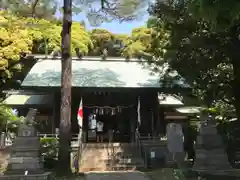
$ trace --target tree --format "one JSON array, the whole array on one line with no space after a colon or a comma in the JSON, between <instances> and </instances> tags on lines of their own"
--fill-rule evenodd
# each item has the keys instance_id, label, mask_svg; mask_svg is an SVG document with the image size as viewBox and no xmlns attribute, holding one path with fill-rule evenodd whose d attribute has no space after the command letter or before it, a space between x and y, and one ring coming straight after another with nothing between
<instances>
[{"instance_id":1,"label":"tree","mask_svg":"<svg viewBox=\"0 0 240 180\"><path fill-rule=\"evenodd\" d=\"M144 52L147 53L151 48L151 43L153 30L150 28L144 27L134 28L131 34L128 38L126 42L125 43L126 47L124 48L123 53L126 56L136 56L140 53Z\"/></svg>"},{"instance_id":2,"label":"tree","mask_svg":"<svg viewBox=\"0 0 240 180\"><path fill-rule=\"evenodd\" d=\"M149 2L152 2L149 0L73 0L73 12L76 13L82 13L82 12L86 14L90 23L94 26L98 26L102 23L105 22L109 22L113 20L119 20L120 22L125 21L129 21L138 19L145 15L148 5Z\"/></svg>"},{"instance_id":3,"label":"tree","mask_svg":"<svg viewBox=\"0 0 240 180\"><path fill-rule=\"evenodd\" d=\"M66 173L66 174L71 172L70 165L70 150L71 133L70 135L71 129L71 98L72 76L72 71L71 48L71 37L72 15L72 0L64 0L63 13L63 23L61 35L62 39L61 47L62 57L62 61L61 84L61 104L60 123L59 130L60 128L59 150L59 167L60 171L58 172ZM67 166L63 166L64 163Z\"/></svg>"},{"instance_id":4,"label":"tree","mask_svg":"<svg viewBox=\"0 0 240 180\"><path fill-rule=\"evenodd\" d=\"M178 0L171 3L167 2L159 2L153 5L150 12L153 17L148 21L148 26L154 30L151 44L152 54L159 58L151 62L156 68L160 66L166 61L170 66L165 77L169 79L168 74L174 72L176 69L180 76L174 77L177 78L183 77L186 81L193 89L193 93L202 100L203 104L211 106L223 107L222 104L226 104L227 106L232 105L233 96L231 92L231 84L233 76L233 70L229 54L229 38L225 38L230 35L226 32L217 33L212 31L211 26L205 22L199 21L195 18L193 18L187 8L189 4L185 3L186 4L176 3Z\"/></svg>"},{"instance_id":5,"label":"tree","mask_svg":"<svg viewBox=\"0 0 240 180\"><path fill-rule=\"evenodd\" d=\"M214 1L216 0L191 0L189 4L189 8L190 12L194 15L196 19L200 19L209 22L214 30L218 30L222 31L226 29L226 28L230 28L234 26L239 22L240 8L240 2L237 0L226 1L222 0Z\"/></svg>"},{"instance_id":6,"label":"tree","mask_svg":"<svg viewBox=\"0 0 240 180\"><path fill-rule=\"evenodd\" d=\"M238 119L240 119L240 96L238 92L238 88L240 85L240 72L239 68L240 62L238 58L240 54L239 50L240 40L239 36L240 32L240 20L239 16L240 8L240 2L236 0L233 0L229 2L222 0L217 1L209 0L210 1L202 0L194 0L190 3L191 11L195 16L198 21L204 21L208 22L210 26L213 33L220 33L225 35L224 40L225 44L224 48L224 52L228 58L233 70L233 79L231 82L231 88L234 99L234 104L236 112Z\"/></svg>"},{"instance_id":7,"label":"tree","mask_svg":"<svg viewBox=\"0 0 240 180\"><path fill-rule=\"evenodd\" d=\"M55 16L56 10L57 12L58 1L56 0L50 0L52 1L44 0L26 0L28 1L22 0L1 0L0 7L1 10L9 10L19 16L26 17L32 17L36 18L52 20L56 19Z\"/></svg>"},{"instance_id":8,"label":"tree","mask_svg":"<svg viewBox=\"0 0 240 180\"><path fill-rule=\"evenodd\" d=\"M108 56L121 56L123 48L125 48L122 46L124 46L128 37L127 35L121 34L114 34L105 29L101 29L97 28L99 29L94 29L90 32L90 36L93 44L93 47L89 53L89 55L92 55L97 56L102 55L104 49L107 49L108 51Z\"/></svg>"},{"instance_id":9,"label":"tree","mask_svg":"<svg viewBox=\"0 0 240 180\"><path fill-rule=\"evenodd\" d=\"M0 48L0 74L2 78L0 83L1 89L6 88L6 82L12 81L16 81L16 79L12 79L13 76L23 72L23 67L29 66L26 64L33 64L30 62L20 63L20 57L22 53L31 54L29 53L38 54L50 54L54 50L60 50L61 43L60 38L61 40L61 25L54 22L42 19L24 18L17 17L3 11L1 11L0 18L0 22L2 23L2 27L0 27ZM83 53L87 53L92 46L91 40L89 35L87 31L81 26L77 23L73 23L72 32L72 47L71 49L72 53L75 53L75 48L80 47ZM26 23L30 26L25 26ZM4 87L1 85L5 84Z\"/></svg>"},{"instance_id":10,"label":"tree","mask_svg":"<svg viewBox=\"0 0 240 180\"><path fill-rule=\"evenodd\" d=\"M90 32L91 39L93 43L93 48L91 52L90 51L90 55L101 55L103 50L108 48L111 42L112 43L114 40L114 35L110 32L104 29L95 29Z\"/></svg>"}]
</instances>

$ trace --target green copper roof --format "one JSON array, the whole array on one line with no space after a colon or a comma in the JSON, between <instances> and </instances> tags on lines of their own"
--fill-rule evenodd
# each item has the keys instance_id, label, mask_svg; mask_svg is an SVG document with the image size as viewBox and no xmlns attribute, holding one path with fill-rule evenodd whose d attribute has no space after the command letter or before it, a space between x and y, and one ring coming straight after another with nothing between
<instances>
[{"instance_id":1,"label":"green copper roof","mask_svg":"<svg viewBox=\"0 0 240 180\"><path fill-rule=\"evenodd\" d=\"M131 88L146 87L151 87L160 88L162 84L159 82L160 74L153 74L147 65L144 65L137 62L125 62L122 58L106 60L104 61L99 58L96 60L98 58L94 58L87 60L85 56L84 60L79 61L73 59L72 64L72 86L75 87L127 87ZM22 83L22 86L44 86L59 87L61 84L61 60L54 60L48 59L46 60L40 60L35 64ZM183 85L184 83L176 80L176 84Z\"/></svg>"}]
</instances>

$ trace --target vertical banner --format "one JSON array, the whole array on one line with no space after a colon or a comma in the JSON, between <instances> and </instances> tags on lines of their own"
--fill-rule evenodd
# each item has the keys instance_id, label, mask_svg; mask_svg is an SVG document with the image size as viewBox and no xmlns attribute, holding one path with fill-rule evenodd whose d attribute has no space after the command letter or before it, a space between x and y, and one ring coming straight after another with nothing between
<instances>
[{"instance_id":1,"label":"vertical banner","mask_svg":"<svg viewBox=\"0 0 240 180\"><path fill-rule=\"evenodd\" d=\"M77 118L78 122L79 128L82 128L83 122L83 108L82 99L81 97L80 104L78 110Z\"/></svg>"},{"instance_id":2,"label":"vertical banner","mask_svg":"<svg viewBox=\"0 0 240 180\"><path fill-rule=\"evenodd\" d=\"M82 99L81 97L80 103L77 114L77 118L79 127L78 142L78 150L76 156L74 158L74 160L73 160L76 173L80 172L79 171L79 160L81 155L82 147L82 134L83 118L83 106Z\"/></svg>"}]
</instances>

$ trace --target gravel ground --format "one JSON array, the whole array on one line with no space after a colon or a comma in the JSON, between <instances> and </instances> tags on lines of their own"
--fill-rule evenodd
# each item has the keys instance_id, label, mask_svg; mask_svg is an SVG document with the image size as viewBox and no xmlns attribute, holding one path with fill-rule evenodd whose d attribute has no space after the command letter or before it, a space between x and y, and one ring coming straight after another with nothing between
<instances>
[{"instance_id":1,"label":"gravel ground","mask_svg":"<svg viewBox=\"0 0 240 180\"><path fill-rule=\"evenodd\" d=\"M122 172L91 172L86 174L85 176L85 180L150 180L150 178L148 176L141 172L137 171L130 172L126 171Z\"/></svg>"}]
</instances>

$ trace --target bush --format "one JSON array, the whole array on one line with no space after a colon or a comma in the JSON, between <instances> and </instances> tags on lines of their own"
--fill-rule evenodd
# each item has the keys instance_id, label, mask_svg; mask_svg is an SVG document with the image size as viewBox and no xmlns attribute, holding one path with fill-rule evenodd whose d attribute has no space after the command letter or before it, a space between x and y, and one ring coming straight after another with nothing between
<instances>
[{"instance_id":1,"label":"bush","mask_svg":"<svg viewBox=\"0 0 240 180\"><path fill-rule=\"evenodd\" d=\"M55 167L58 155L58 147L59 143L57 138L53 137L45 137L40 139L41 146L41 150L42 156L44 160L44 167L48 169L53 169Z\"/></svg>"}]
</instances>

